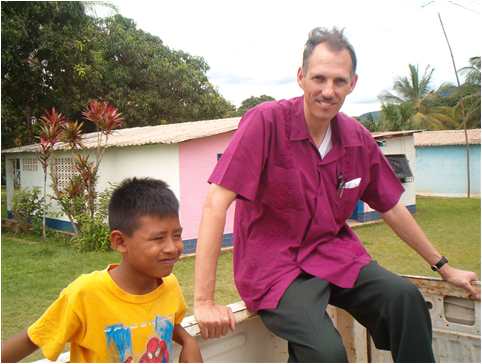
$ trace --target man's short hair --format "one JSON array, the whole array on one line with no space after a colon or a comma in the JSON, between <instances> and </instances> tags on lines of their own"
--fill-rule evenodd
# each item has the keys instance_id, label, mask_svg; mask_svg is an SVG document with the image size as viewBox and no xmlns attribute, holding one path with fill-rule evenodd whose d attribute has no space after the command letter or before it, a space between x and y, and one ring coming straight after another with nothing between
<instances>
[{"instance_id":1,"label":"man's short hair","mask_svg":"<svg viewBox=\"0 0 482 364\"><path fill-rule=\"evenodd\" d=\"M307 73L309 59L313 52L316 46L322 43L326 43L329 48L334 51L339 51L346 49L350 54L352 62L352 73L356 74L357 58L353 46L349 42L343 33L344 29L340 30L334 26L332 30L325 29L327 28L316 27L309 32L308 39L305 44L303 55L303 62L302 67L304 72Z\"/></svg>"},{"instance_id":2,"label":"man's short hair","mask_svg":"<svg viewBox=\"0 0 482 364\"><path fill-rule=\"evenodd\" d=\"M165 182L151 178L127 178L114 190L109 203L109 215L108 217L110 230L119 230L130 237L138 227L138 219L144 216L157 216L161 217L178 216L179 207L179 203L176 197Z\"/></svg>"}]
</instances>

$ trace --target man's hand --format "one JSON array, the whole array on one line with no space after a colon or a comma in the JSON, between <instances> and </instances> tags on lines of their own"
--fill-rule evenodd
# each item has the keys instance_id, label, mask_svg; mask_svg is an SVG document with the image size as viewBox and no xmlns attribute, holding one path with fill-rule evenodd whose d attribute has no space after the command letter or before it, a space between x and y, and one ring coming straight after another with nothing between
<instances>
[{"instance_id":1,"label":"man's hand","mask_svg":"<svg viewBox=\"0 0 482 364\"><path fill-rule=\"evenodd\" d=\"M481 290L472 285L472 282L479 280L474 272L457 269L446 264L438 271L444 280L458 287L465 289L469 294L469 298L480 300L480 291Z\"/></svg>"},{"instance_id":2,"label":"man's hand","mask_svg":"<svg viewBox=\"0 0 482 364\"><path fill-rule=\"evenodd\" d=\"M229 307L217 304L211 301L212 302L196 302L194 305L194 315L199 325L201 334L204 339L217 338L226 335L229 329L234 330L235 328L235 318L233 312Z\"/></svg>"}]
</instances>

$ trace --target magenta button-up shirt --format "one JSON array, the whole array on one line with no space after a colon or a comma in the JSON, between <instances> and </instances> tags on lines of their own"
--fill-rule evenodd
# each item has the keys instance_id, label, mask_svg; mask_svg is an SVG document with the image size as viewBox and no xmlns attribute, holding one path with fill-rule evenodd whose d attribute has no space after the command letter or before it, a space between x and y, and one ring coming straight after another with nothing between
<instances>
[{"instance_id":1,"label":"magenta button-up shirt","mask_svg":"<svg viewBox=\"0 0 482 364\"><path fill-rule=\"evenodd\" d=\"M371 259L359 239L346 223L359 199L365 201L374 209L381 212L389 210L399 201L403 188L370 133L357 121L339 112L332 122L332 150L322 159L309 134L304 117L303 96L293 99L264 103L248 111L241 120L239 127L208 181L223 186L237 194L234 230L234 272L236 285L241 296L250 311L274 308L291 282L303 271L344 288L353 287L360 271Z\"/></svg>"}]
</instances>

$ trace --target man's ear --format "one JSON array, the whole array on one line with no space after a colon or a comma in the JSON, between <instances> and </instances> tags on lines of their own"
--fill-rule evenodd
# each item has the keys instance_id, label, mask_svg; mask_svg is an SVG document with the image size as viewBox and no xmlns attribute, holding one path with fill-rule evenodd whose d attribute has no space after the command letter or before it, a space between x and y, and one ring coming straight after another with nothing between
<instances>
[{"instance_id":1,"label":"man's ear","mask_svg":"<svg viewBox=\"0 0 482 364\"><path fill-rule=\"evenodd\" d=\"M120 253L125 253L127 252L127 248L125 240L125 236L121 231L117 230L112 230L110 234L110 236L111 246L114 251L118 251Z\"/></svg>"},{"instance_id":2,"label":"man's ear","mask_svg":"<svg viewBox=\"0 0 482 364\"><path fill-rule=\"evenodd\" d=\"M351 79L350 89L351 87L350 94L353 91L357 83L358 79L358 75L356 74L354 74Z\"/></svg>"},{"instance_id":3,"label":"man's ear","mask_svg":"<svg viewBox=\"0 0 482 364\"><path fill-rule=\"evenodd\" d=\"M304 75L302 67L300 67L298 68L297 77L297 81L299 86L303 89L303 83Z\"/></svg>"}]
</instances>

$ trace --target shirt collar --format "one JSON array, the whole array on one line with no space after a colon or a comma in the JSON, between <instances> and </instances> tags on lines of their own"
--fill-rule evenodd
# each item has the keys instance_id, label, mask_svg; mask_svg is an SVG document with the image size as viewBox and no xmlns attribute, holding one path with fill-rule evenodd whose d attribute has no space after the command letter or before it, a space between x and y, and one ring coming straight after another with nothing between
<instances>
[{"instance_id":1,"label":"shirt collar","mask_svg":"<svg viewBox=\"0 0 482 364\"><path fill-rule=\"evenodd\" d=\"M362 143L357 128L354 128L351 122L351 118L343 113L339 112L332 121L331 126L332 126L333 144L338 145L344 148L349 147L360 146ZM294 113L291 125L289 137L290 141L298 141L308 139L310 139L310 137L304 114L304 96L293 98L294 106Z\"/></svg>"}]
</instances>

